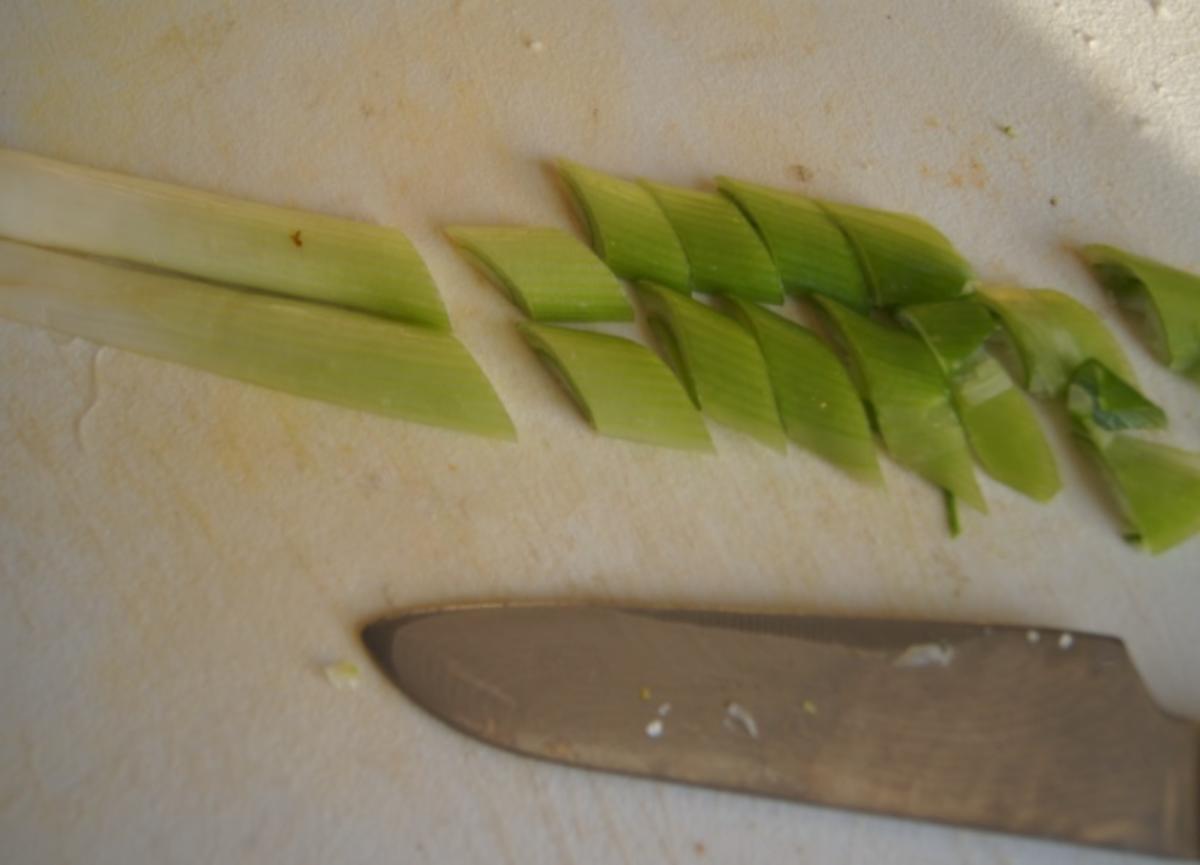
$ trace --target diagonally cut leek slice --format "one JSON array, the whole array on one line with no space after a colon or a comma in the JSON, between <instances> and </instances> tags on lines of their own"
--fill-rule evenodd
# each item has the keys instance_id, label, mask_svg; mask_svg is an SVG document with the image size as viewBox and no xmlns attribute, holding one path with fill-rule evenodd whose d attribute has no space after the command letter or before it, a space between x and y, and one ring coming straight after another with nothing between
<instances>
[{"instance_id":1,"label":"diagonally cut leek slice","mask_svg":"<svg viewBox=\"0 0 1200 865\"><path fill-rule=\"evenodd\" d=\"M648 191L636 182L615 177L566 160L560 160L557 167L572 196L574 202L585 218L595 251L615 274L629 280L648 280L684 292L689 291L689 264L679 240L663 212Z\"/></svg>"},{"instance_id":2,"label":"diagonally cut leek slice","mask_svg":"<svg viewBox=\"0 0 1200 865\"><path fill-rule=\"evenodd\" d=\"M513 425L493 389L464 346L450 334L316 304L216 286L179 277L115 266L30 246L0 241L0 315L28 323L275 389L360 410L503 439L515 439Z\"/></svg>"},{"instance_id":3,"label":"diagonally cut leek slice","mask_svg":"<svg viewBox=\"0 0 1200 865\"><path fill-rule=\"evenodd\" d=\"M696 404L708 415L718 422L748 434L767 446L781 452L785 450L787 440L782 428L764 359L753 337L727 316L698 301L653 284L640 283L636 291L660 346Z\"/></svg>"},{"instance_id":4,"label":"diagonally cut leek slice","mask_svg":"<svg viewBox=\"0 0 1200 865\"><path fill-rule=\"evenodd\" d=\"M1200 383L1200 276L1105 245L1091 245L1081 248L1082 256L1098 280L1115 295L1120 305L1139 319L1151 349L1161 362Z\"/></svg>"},{"instance_id":5,"label":"diagonally cut leek slice","mask_svg":"<svg viewBox=\"0 0 1200 865\"><path fill-rule=\"evenodd\" d=\"M555 228L490 226L446 228L446 235L507 292L511 300L530 317L539 321L628 321L634 318L633 309L617 279L587 247L573 236Z\"/></svg>"},{"instance_id":6,"label":"diagonally cut leek slice","mask_svg":"<svg viewBox=\"0 0 1200 865\"><path fill-rule=\"evenodd\" d=\"M1138 429L1161 429L1167 427L1167 416L1163 410L1098 361L1090 360L1081 365L1072 377L1068 393L1068 412L1074 416L1086 417L1088 422L1096 428L1110 432Z\"/></svg>"},{"instance_id":7,"label":"diagonally cut leek slice","mask_svg":"<svg viewBox=\"0 0 1200 865\"><path fill-rule=\"evenodd\" d=\"M782 303L783 293L779 275L769 253L752 226L730 200L719 194L643 181L644 187L654 196L679 238L691 267L691 287L698 292L736 296L769 303Z\"/></svg>"},{"instance_id":8,"label":"diagonally cut leek slice","mask_svg":"<svg viewBox=\"0 0 1200 865\"><path fill-rule=\"evenodd\" d=\"M1094 312L1070 296L1051 289L1029 289L1017 286L993 285L981 287L975 296L997 316L1015 347L1021 363L1022 387L1036 396L1057 397L1063 394L1074 371L1087 360L1096 359L1125 379L1133 381L1133 372L1119 344Z\"/></svg>"},{"instance_id":9,"label":"diagonally cut leek slice","mask_svg":"<svg viewBox=\"0 0 1200 865\"><path fill-rule=\"evenodd\" d=\"M954 405L977 459L991 477L1039 501L1048 501L1062 488L1053 453L1031 407L1001 364L987 353L984 347L997 325L986 308L968 300L955 300L905 307L899 314L900 319L920 336L939 362L949 382Z\"/></svg>"},{"instance_id":10,"label":"diagonally cut leek slice","mask_svg":"<svg viewBox=\"0 0 1200 865\"><path fill-rule=\"evenodd\" d=\"M796 323L745 300L730 298L724 301L738 319L756 338L763 355L786 434L792 441L837 465L856 478L872 483L882 483L873 436L861 399L847 371L835 354L817 335Z\"/></svg>"},{"instance_id":11,"label":"diagonally cut leek slice","mask_svg":"<svg viewBox=\"0 0 1200 865\"><path fill-rule=\"evenodd\" d=\"M1200 454L1149 441L1127 433L1111 431L1114 425L1112 404L1105 406L1105 394L1120 393L1126 397L1135 391L1126 383L1124 389L1114 386L1115 375L1094 361L1081 367L1069 384L1067 403L1073 434L1098 463L1124 517L1131 527L1127 538L1152 553L1159 553L1179 544L1200 532ZM1117 425L1153 423L1153 417L1138 419L1142 411L1136 410L1124 416Z\"/></svg>"},{"instance_id":12,"label":"diagonally cut leek slice","mask_svg":"<svg viewBox=\"0 0 1200 865\"><path fill-rule=\"evenodd\" d=\"M596 431L603 435L651 444L688 450L712 451L712 443L702 417L671 370L648 348L632 340L606 334L521 321L517 326L522 336L543 362L554 372Z\"/></svg>"},{"instance_id":13,"label":"diagonally cut leek slice","mask_svg":"<svg viewBox=\"0 0 1200 865\"><path fill-rule=\"evenodd\" d=\"M986 512L986 504L974 476L969 447L936 359L916 336L869 319L830 299L815 297L816 302L832 324L853 365L863 398L868 402L885 444L896 460L981 512Z\"/></svg>"},{"instance_id":14,"label":"diagonally cut leek slice","mask_svg":"<svg viewBox=\"0 0 1200 865\"><path fill-rule=\"evenodd\" d=\"M822 201L821 205L842 229L855 250L878 305L887 307L950 299L961 296L975 279L972 269L943 234L927 222L913 215L865 208L846 204Z\"/></svg>"},{"instance_id":15,"label":"diagonally cut leek slice","mask_svg":"<svg viewBox=\"0 0 1200 865\"><path fill-rule=\"evenodd\" d=\"M195 276L346 307L447 330L450 323L434 282L411 242L397 230L231 198L150 180L103 172L0 148L0 236L30 243L126 260Z\"/></svg>"},{"instance_id":16,"label":"diagonally cut leek slice","mask_svg":"<svg viewBox=\"0 0 1200 865\"><path fill-rule=\"evenodd\" d=\"M831 297L864 313L871 305L870 292L856 254L842 231L821 206L811 199L778 190L721 176L717 181L719 189L735 202L761 235L777 266L784 290L793 294L819 293Z\"/></svg>"}]
</instances>

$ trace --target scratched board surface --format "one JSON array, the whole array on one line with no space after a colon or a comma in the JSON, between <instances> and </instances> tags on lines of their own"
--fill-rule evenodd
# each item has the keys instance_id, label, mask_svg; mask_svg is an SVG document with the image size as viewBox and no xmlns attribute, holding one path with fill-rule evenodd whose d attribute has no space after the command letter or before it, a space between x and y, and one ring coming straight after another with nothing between
<instances>
[{"instance_id":1,"label":"scratched board surface","mask_svg":"<svg viewBox=\"0 0 1200 865\"><path fill-rule=\"evenodd\" d=\"M1127 548L1094 479L1047 417L1067 487L1054 503L1039 507L984 479L992 515L966 514L963 537L947 538L938 494L888 462L886 492L869 491L795 448L784 457L714 426L718 455L705 458L595 437L513 334L514 309L451 251L438 229L451 222L538 223L578 229L545 163L560 154L616 172L696 185L721 172L833 198L921 213L942 227L986 278L1059 287L1102 311L1149 391L1172 414L1171 441L1200 448L1200 405L1195 388L1158 367L1066 248L1083 240L1115 243L1199 269L1200 6L1184 2L719 2L576 3L64 2L7 0L0 18L0 144L105 168L401 227L419 244L461 333L512 411L520 443L494 443L312 403L3 321L0 325L0 859L9 862L700 862L704 861L1085 862L1107 854L570 771L490 750L438 725L395 694L368 665L354 635L364 620L400 605L461 599L571 597L751 604L823 612L1022 622L1123 635L1155 695L1171 711L1200 718L1200 548L1195 541L1154 559ZM322 664L342 658L364 667L361 688L338 691L322 676Z\"/></svg>"}]
</instances>

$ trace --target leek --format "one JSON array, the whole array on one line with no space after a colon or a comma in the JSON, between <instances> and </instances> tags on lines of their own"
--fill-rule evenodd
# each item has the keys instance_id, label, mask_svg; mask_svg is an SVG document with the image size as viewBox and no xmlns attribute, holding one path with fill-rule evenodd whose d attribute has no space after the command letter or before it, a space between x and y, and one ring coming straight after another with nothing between
<instances>
[{"instance_id":1,"label":"leek","mask_svg":"<svg viewBox=\"0 0 1200 865\"><path fill-rule=\"evenodd\" d=\"M663 212L648 191L636 182L615 177L563 159L557 166L575 204L584 216L595 251L615 274L629 280L648 280L684 292L689 289L689 264L679 240Z\"/></svg>"},{"instance_id":2,"label":"leek","mask_svg":"<svg viewBox=\"0 0 1200 865\"><path fill-rule=\"evenodd\" d=\"M238 200L183 187L90 169L0 148L0 236L24 242L131 261L189 275L342 306L387 317L447 330L449 319L428 270L407 237L395 230L301 211Z\"/></svg>"},{"instance_id":3,"label":"leek","mask_svg":"<svg viewBox=\"0 0 1200 865\"><path fill-rule=\"evenodd\" d=\"M730 200L718 194L643 181L643 185L654 196L679 238L691 267L691 287L699 292L737 296L770 303L782 303L783 295L779 274L766 248L754 229Z\"/></svg>"},{"instance_id":4,"label":"leek","mask_svg":"<svg viewBox=\"0 0 1200 865\"><path fill-rule=\"evenodd\" d=\"M596 431L603 435L651 444L689 450L712 451L712 443L702 417L668 367L648 348L629 339L596 332L522 322L517 325L522 336L539 357L556 375Z\"/></svg>"},{"instance_id":5,"label":"leek","mask_svg":"<svg viewBox=\"0 0 1200 865\"><path fill-rule=\"evenodd\" d=\"M781 452L785 450L787 440L782 428L764 359L753 337L727 316L696 300L653 284L639 283L637 293L661 349L681 380L695 404L716 421L750 435L765 445Z\"/></svg>"},{"instance_id":6,"label":"leek","mask_svg":"<svg viewBox=\"0 0 1200 865\"><path fill-rule=\"evenodd\" d=\"M1102 365L1094 361L1081 366L1069 384L1067 403L1074 435L1097 462L1130 529L1127 538L1152 553L1163 552L1200 532L1200 455L1114 430L1158 426L1160 419L1150 405L1138 400L1136 390Z\"/></svg>"},{"instance_id":7,"label":"leek","mask_svg":"<svg viewBox=\"0 0 1200 865\"><path fill-rule=\"evenodd\" d=\"M506 291L511 300L532 319L540 321L628 321L634 318L633 310L618 280L587 247L571 235L555 228L494 227L452 227L445 230L452 241Z\"/></svg>"},{"instance_id":8,"label":"leek","mask_svg":"<svg viewBox=\"0 0 1200 865\"><path fill-rule=\"evenodd\" d=\"M818 293L831 297L861 311L866 311L871 303L869 290L856 254L842 231L819 204L809 198L720 176L717 187L735 202L761 235L778 269L783 287L790 294Z\"/></svg>"},{"instance_id":9,"label":"leek","mask_svg":"<svg viewBox=\"0 0 1200 865\"><path fill-rule=\"evenodd\" d=\"M1062 488L1053 453L1028 402L1015 386L1003 366L986 352L984 345L997 327L987 309L973 302L957 300L906 307L900 314L901 320L916 332L935 356L948 380L954 405L977 459L987 473L997 480L1039 501L1048 501Z\"/></svg>"},{"instance_id":10,"label":"leek","mask_svg":"<svg viewBox=\"0 0 1200 865\"><path fill-rule=\"evenodd\" d=\"M897 461L983 513L987 505L974 477L969 448L936 359L916 336L869 319L832 300L818 297L814 299L827 317L848 354L863 398L868 402L885 445Z\"/></svg>"},{"instance_id":11,"label":"leek","mask_svg":"<svg viewBox=\"0 0 1200 865\"><path fill-rule=\"evenodd\" d=\"M1120 305L1138 319L1152 351L1162 363L1200 383L1200 276L1105 245L1090 245L1082 248L1081 254L1098 280L1115 295Z\"/></svg>"},{"instance_id":12,"label":"leek","mask_svg":"<svg viewBox=\"0 0 1200 865\"><path fill-rule=\"evenodd\" d=\"M1120 346L1095 313L1070 296L1051 289L1030 289L1014 286L985 286L975 296L997 316L1015 347L1020 361L1022 386L1035 396L1058 397L1063 394L1074 371L1087 360L1094 358L1127 380L1133 382L1133 372Z\"/></svg>"},{"instance_id":13,"label":"leek","mask_svg":"<svg viewBox=\"0 0 1200 865\"><path fill-rule=\"evenodd\" d=\"M756 338L764 358L785 432L792 441L840 467L853 476L872 484L882 481L873 437L863 404L848 373L838 358L819 337L807 329L775 313L741 299L726 299L726 303L736 317Z\"/></svg>"},{"instance_id":14,"label":"leek","mask_svg":"<svg viewBox=\"0 0 1200 865\"><path fill-rule=\"evenodd\" d=\"M218 286L154 272L124 268L30 246L0 241L0 314L16 320L275 389L360 410L503 439L515 439L513 425L493 389L464 346L451 334L316 304Z\"/></svg>"},{"instance_id":15,"label":"leek","mask_svg":"<svg viewBox=\"0 0 1200 865\"><path fill-rule=\"evenodd\" d=\"M865 208L846 204L821 201L821 205L841 228L856 251L877 305L888 307L952 299L966 292L975 279L972 269L943 234L927 222L913 215Z\"/></svg>"}]
</instances>

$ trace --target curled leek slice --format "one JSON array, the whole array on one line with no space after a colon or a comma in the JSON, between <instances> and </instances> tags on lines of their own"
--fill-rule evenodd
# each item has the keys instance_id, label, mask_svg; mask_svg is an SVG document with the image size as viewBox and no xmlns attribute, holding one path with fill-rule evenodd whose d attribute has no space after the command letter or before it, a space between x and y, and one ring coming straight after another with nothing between
<instances>
[{"instance_id":1,"label":"curled leek slice","mask_svg":"<svg viewBox=\"0 0 1200 865\"><path fill-rule=\"evenodd\" d=\"M1053 453L1026 398L1015 386L1004 367L984 349L985 344L996 328L996 323L985 307L970 301L956 300L907 307L900 314L900 319L918 334L937 359L948 380L954 404L976 457L987 473L997 480L1039 501L1048 501L1060 490L1061 484Z\"/></svg>"},{"instance_id":2,"label":"curled leek slice","mask_svg":"<svg viewBox=\"0 0 1200 865\"><path fill-rule=\"evenodd\" d=\"M783 295L779 274L765 246L752 226L730 200L719 194L643 181L643 186L654 196L679 238L691 267L691 288L700 292L743 297L747 299L771 303L782 303Z\"/></svg>"},{"instance_id":3,"label":"curled leek slice","mask_svg":"<svg viewBox=\"0 0 1200 865\"><path fill-rule=\"evenodd\" d=\"M515 439L514 428L497 395L465 347L451 334L330 307L106 264L21 244L0 241L0 316L286 392L373 413L504 439Z\"/></svg>"},{"instance_id":4,"label":"curled leek slice","mask_svg":"<svg viewBox=\"0 0 1200 865\"><path fill-rule=\"evenodd\" d=\"M1105 245L1089 245L1081 249L1082 256L1099 282L1115 295L1120 305L1138 319L1152 351L1162 363L1200 383L1200 276Z\"/></svg>"},{"instance_id":5,"label":"curled leek slice","mask_svg":"<svg viewBox=\"0 0 1200 865\"><path fill-rule=\"evenodd\" d=\"M447 314L428 270L408 239L398 230L230 198L183 187L86 168L0 148L0 236L29 243L125 260L194 276L347 307L382 316L443 329L450 327Z\"/></svg>"},{"instance_id":6,"label":"curled leek slice","mask_svg":"<svg viewBox=\"0 0 1200 865\"><path fill-rule=\"evenodd\" d=\"M546 366L554 373L596 431L603 435L656 445L688 450L712 451L712 443L702 417L671 370L649 348L631 340L607 334L521 321L517 326L522 336Z\"/></svg>"},{"instance_id":7,"label":"curled leek slice","mask_svg":"<svg viewBox=\"0 0 1200 865\"><path fill-rule=\"evenodd\" d=\"M706 414L718 422L748 434L772 449L784 452L787 440L782 428L764 359L754 338L729 317L698 301L653 284L639 283L637 293L659 345L695 403Z\"/></svg>"},{"instance_id":8,"label":"curled leek slice","mask_svg":"<svg viewBox=\"0 0 1200 865\"><path fill-rule=\"evenodd\" d=\"M873 437L863 404L847 371L835 354L816 334L798 324L748 301L730 298L723 301L736 317L756 338L764 358L785 432L792 441L838 466L856 478L872 483L882 483Z\"/></svg>"},{"instance_id":9,"label":"curled leek slice","mask_svg":"<svg viewBox=\"0 0 1200 865\"><path fill-rule=\"evenodd\" d=\"M1067 402L1074 435L1097 462L1129 527L1127 539L1154 554L1176 546L1200 532L1200 455L1116 430L1158 425L1158 418L1150 404L1139 404L1137 391L1101 364L1094 361L1081 365L1069 384Z\"/></svg>"},{"instance_id":10,"label":"curled leek slice","mask_svg":"<svg viewBox=\"0 0 1200 865\"><path fill-rule=\"evenodd\" d=\"M846 204L822 201L821 205L841 228L857 253L877 305L888 307L951 299L961 296L975 280L973 270L943 234L927 222L913 215L865 208Z\"/></svg>"},{"instance_id":11,"label":"curled leek slice","mask_svg":"<svg viewBox=\"0 0 1200 865\"><path fill-rule=\"evenodd\" d=\"M811 199L782 191L721 176L717 187L735 202L761 235L777 266L784 290L792 294L818 293L831 297L864 313L871 305L870 293L856 254L842 231L819 204Z\"/></svg>"},{"instance_id":12,"label":"curled leek slice","mask_svg":"<svg viewBox=\"0 0 1200 865\"><path fill-rule=\"evenodd\" d=\"M558 164L558 169L577 207L586 221L595 251L615 274L629 280L647 280L684 292L689 291L689 264L679 240L663 212L648 191L636 182L615 177L563 159Z\"/></svg>"},{"instance_id":13,"label":"curled leek slice","mask_svg":"<svg viewBox=\"0 0 1200 865\"><path fill-rule=\"evenodd\" d=\"M573 236L555 228L490 226L486 227L450 227L445 230L451 240L505 290L512 301L532 319L540 321L625 321L634 319L633 310L618 280L587 247Z\"/></svg>"},{"instance_id":14,"label":"curled leek slice","mask_svg":"<svg viewBox=\"0 0 1200 865\"><path fill-rule=\"evenodd\" d=\"M832 300L819 297L814 299L825 314L850 359L861 394L868 403L888 451L899 462L983 513L987 507L974 475L969 447L936 359L916 336L869 319Z\"/></svg>"},{"instance_id":15,"label":"curled leek slice","mask_svg":"<svg viewBox=\"0 0 1200 865\"><path fill-rule=\"evenodd\" d=\"M1058 397L1063 394L1074 371L1087 360L1095 359L1127 380L1133 381L1132 369L1118 343L1094 312L1070 296L1051 289L1029 289L1017 286L993 285L981 287L975 296L998 317L1017 352L1021 368L1022 386L1035 396Z\"/></svg>"}]
</instances>

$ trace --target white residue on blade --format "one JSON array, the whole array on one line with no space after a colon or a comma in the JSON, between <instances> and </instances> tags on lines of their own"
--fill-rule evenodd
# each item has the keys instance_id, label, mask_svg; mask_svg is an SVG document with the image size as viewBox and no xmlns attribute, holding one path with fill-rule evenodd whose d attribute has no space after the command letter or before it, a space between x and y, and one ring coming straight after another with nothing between
<instances>
[{"instance_id":1,"label":"white residue on blade","mask_svg":"<svg viewBox=\"0 0 1200 865\"><path fill-rule=\"evenodd\" d=\"M656 739L662 736L665 730L664 722L660 718L655 718L646 725L645 732L648 737Z\"/></svg>"},{"instance_id":2,"label":"white residue on blade","mask_svg":"<svg viewBox=\"0 0 1200 865\"><path fill-rule=\"evenodd\" d=\"M1040 632L1034 629L1027 630L1026 637L1027 641L1031 644L1035 644L1039 642L1041 637Z\"/></svg>"},{"instance_id":3,"label":"white residue on blade","mask_svg":"<svg viewBox=\"0 0 1200 865\"><path fill-rule=\"evenodd\" d=\"M658 707L657 712L660 717L665 718L670 712L672 707L669 702L664 702Z\"/></svg>"},{"instance_id":4,"label":"white residue on blade","mask_svg":"<svg viewBox=\"0 0 1200 865\"><path fill-rule=\"evenodd\" d=\"M945 644L933 643L910 645L904 652L893 661L894 666L902 668L919 668L935 666L946 667L950 666L955 656L955 651L953 647Z\"/></svg>"},{"instance_id":5,"label":"white residue on blade","mask_svg":"<svg viewBox=\"0 0 1200 865\"><path fill-rule=\"evenodd\" d=\"M1059 638L1058 645L1061 650L1068 650L1073 646L1074 640L1073 636L1068 632L1063 632Z\"/></svg>"},{"instance_id":6,"label":"white residue on blade","mask_svg":"<svg viewBox=\"0 0 1200 865\"><path fill-rule=\"evenodd\" d=\"M757 739L759 735L758 725L752 714L744 707L736 702L730 701L725 706L726 714L725 725L731 727L735 725L752 738Z\"/></svg>"}]
</instances>

